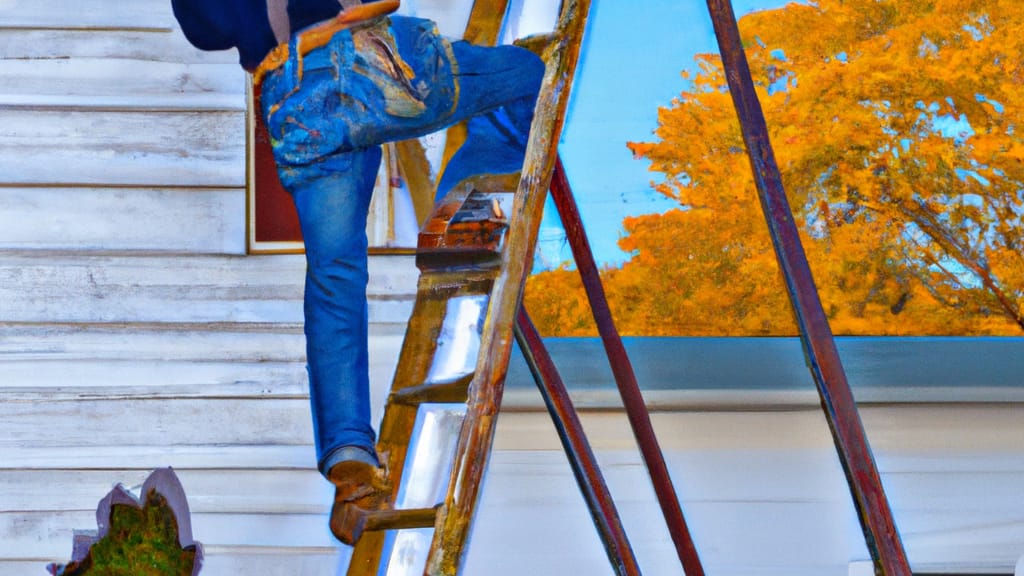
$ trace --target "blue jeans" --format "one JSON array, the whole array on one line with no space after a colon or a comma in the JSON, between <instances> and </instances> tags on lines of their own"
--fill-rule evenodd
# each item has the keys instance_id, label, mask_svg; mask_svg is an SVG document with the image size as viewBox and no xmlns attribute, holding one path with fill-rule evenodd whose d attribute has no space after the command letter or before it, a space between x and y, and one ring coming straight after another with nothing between
<instances>
[{"instance_id":1,"label":"blue jeans","mask_svg":"<svg viewBox=\"0 0 1024 576\"><path fill-rule=\"evenodd\" d=\"M328 44L303 56L300 75L293 36L289 62L265 75L262 85L262 108L282 183L295 202L305 243L307 263L304 308L310 395L318 463L321 473L341 459L375 458L375 437L370 421L367 340L367 256L366 219L384 142L418 137L471 117L466 144L449 164L438 190L438 197L467 176L483 173L510 173L520 170L536 97L544 71L543 63L531 52L514 46L480 47L461 41L451 43L439 36L432 21L392 15L388 24L336 33Z\"/></svg>"}]
</instances>

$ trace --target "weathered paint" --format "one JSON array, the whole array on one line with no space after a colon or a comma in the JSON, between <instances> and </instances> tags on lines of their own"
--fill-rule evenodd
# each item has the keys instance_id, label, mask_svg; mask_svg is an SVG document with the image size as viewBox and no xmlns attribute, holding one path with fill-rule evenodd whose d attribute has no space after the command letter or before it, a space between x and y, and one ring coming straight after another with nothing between
<instances>
[{"instance_id":1,"label":"weathered paint","mask_svg":"<svg viewBox=\"0 0 1024 576\"><path fill-rule=\"evenodd\" d=\"M552 194L564 226L601 338L636 440L640 448L682 567L688 576L703 576L704 570L668 470L631 362L616 328L602 284L564 168L559 158L555 165L552 187Z\"/></svg>"},{"instance_id":2,"label":"weathered paint","mask_svg":"<svg viewBox=\"0 0 1024 576\"><path fill-rule=\"evenodd\" d=\"M860 519L868 549L875 563L876 572L889 576L911 576L910 566L861 421L823 308L805 255L777 166L763 113L754 87L735 16L729 0L707 0L714 25L731 94L738 115L760 200L800 330L809 368L819 389L822 406L834 439Z\"/></svg>"},{"instance_id":3,"label":"weathered paint","mask_svg":"<svg viewBox=\"0 0 1024 576\"><path fill-rule=\"evenodd\" d=\"M566 388L532 321L521 306L515 328L515 336L528 364L554 423L578 485L590 511L592 519L604 546L613 570L620 576L640 576L639 566L600 468Z\"/></svg>"}]
</instances>

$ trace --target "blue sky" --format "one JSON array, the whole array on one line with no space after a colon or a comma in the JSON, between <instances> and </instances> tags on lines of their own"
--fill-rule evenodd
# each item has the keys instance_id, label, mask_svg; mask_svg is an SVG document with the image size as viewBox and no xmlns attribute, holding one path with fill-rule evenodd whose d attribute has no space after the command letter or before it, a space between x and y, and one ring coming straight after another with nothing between
<instances>
[{"instance_id":1,"label":"blue sky","mask_svg":"<svg viewBox=\"0 0 1024 576\"><path fill-rule=\"evenodd\" d=\"M694 54L718 51L706 3L700 0L645 0L640 4L619 0L594 0L583 57L560 150L581 211L598 265L617 265L630 257L618 248L617 241L623 233L621 223L624 216L667 211L677 204L652 191L649 183L659 175L647 170L648 162L634 160L625 142L651 140L656 123L658 107L667 105L685 87L680 72L692 66ZM571 258L554 207L549 204L541 230L541 251L538 255L537 267L551 267ZM733 5L738 16L757 10L785 5L785 0L734 0Z\"/></svg>"}]
</instances>

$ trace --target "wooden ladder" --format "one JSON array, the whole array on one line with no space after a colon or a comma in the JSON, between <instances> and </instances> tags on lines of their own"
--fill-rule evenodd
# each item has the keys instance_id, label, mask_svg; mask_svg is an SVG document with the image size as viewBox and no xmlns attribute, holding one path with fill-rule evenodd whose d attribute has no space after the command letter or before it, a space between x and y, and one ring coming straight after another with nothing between
<instances>
[{"instance_id":1,"label":"wooden ladder","mask_svg":"<svg viewBox=\"0 0 1024 576\"><path fill-rule=\"evenodd\" d=\"M390 511L365 511L350 505L344 519L358 539L348 569L349 576L364 576L410 574L457 575L466 550L479 490L488 462L524 284L532 260L544 203L557 157L557 147L591 0L564 0L554 40L543 50L546 68L517 189L495 178L470 179L448 194L434 210L419 237L417 264L421 271L417 296L381 425L377 447L393 487ZM508 1L477 0L466 34L492 44L496 39Z\"/></svg>"}]
</instances>

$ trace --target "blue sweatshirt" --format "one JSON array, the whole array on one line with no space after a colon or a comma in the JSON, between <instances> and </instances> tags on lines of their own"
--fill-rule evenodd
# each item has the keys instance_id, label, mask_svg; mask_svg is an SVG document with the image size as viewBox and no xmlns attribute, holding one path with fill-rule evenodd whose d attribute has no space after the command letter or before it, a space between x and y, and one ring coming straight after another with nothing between
<instances>
[{"instance_id":1,"label":"blue sweatshirt","mask_svg":"<svg viewBox=\"0 0 1024 576\"><path fill-rule=\"evenodd\" d=\"M277 44L267 13L267 0L172 0L173 11L187 39L196 47L203 50L220 50L238 48L241 65L252 72ZM323 20L336 16L342 9L338 0L288 0L288 13L291 30L299 30ZM376 0L361 0L366 4Z\"/></svg>"}]
</instances>

